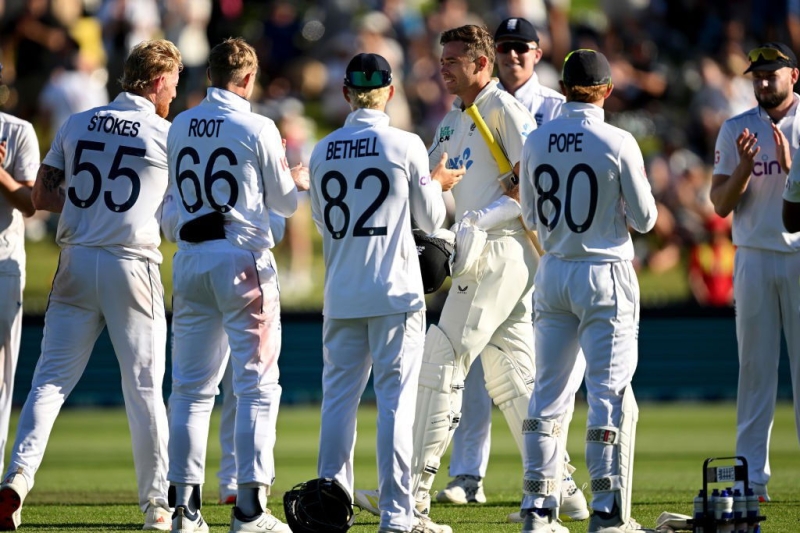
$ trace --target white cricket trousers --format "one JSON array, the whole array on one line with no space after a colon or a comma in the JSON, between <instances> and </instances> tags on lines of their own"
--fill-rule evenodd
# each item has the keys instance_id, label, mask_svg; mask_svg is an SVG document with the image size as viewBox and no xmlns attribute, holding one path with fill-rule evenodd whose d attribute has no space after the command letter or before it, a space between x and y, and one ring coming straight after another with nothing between
<instances>
[{"instance_id":1,"label":"white cricket trousers","mask_svg":"<svg viewBox=\"0 0 800 533\"><path fill-rule=\"evenodd\" d=\"M565 261L546 253L540 263L536 277L535 310L536 382L529 408L529 419L562 420L572 406L580 381L572 378L581 347L584 353L586 364L585 380L589 407L587 425L620 428L622 394L630 384L638 362L639 284L632 264L628 261L601 263L582 261ZM525 479L536 480L554 479L560 485L564 459L556 438L538 433L526 433ZM590 478L595 479L619 474L619 464L614 447L598 443L586 443L586 460ZM525 494L521 508L550 508L558 506L560 491L556 490L549 496ZM594 510L610 512L614 502L614 493L608 492L595 494L591 504Z\"/></svg>"},{"instance_id":2,"label":"white cricket trousers","mask_svg":"<svg viewBox=\"0 0 800 533\"><path fill-rule=\"evenodd\" d=\"M412 311L407 313L352 319L325 319L323 326L323 395L318 466L318 476L336 478L352 495L354 484L353 459L356 437L356 418L361 396L372 372L378 410L377 431L377 454L381 517L380 530L408 531L412 529L414 502L411 484L411 466L413 451L413 428L417 390L425 337L425 311Z\"/></svg>"},{"instance_id":3,"label":"white cricket trousers","mask_svg":"<svg viewBox=\"0 0 800 533\"><path fill-rule=\"evenodd\" d=\"M768 450L776 403L781 329L786 339L793 392L796 430L800 441L800 252L786 253L741 247L736 250L734 273L734 289L739 365L737 404L737 433L736 454L747 457L750 482L766 485L770 477Z\"/></svg>"},{"instance_id":4,"label":"white cricket trousers","mask_svg":"<svg viewBox=\"0 0 800 533\"><path fill-rule=\"evenodd\" d=\"M162 383L165 369L166 327L162 285L158 265L139 257L121 257L103 248L74 246L62 249L46 312L41 352L32 380L31 389L20 415L15 442L7 474L21 469L29 487L33 486L36 472L40 466L49 437L60 409L80 378L89 360L94 345L104 326L108 331L120 367L122 388L131 436L141 509L145 511L150 499L166 507L168 422L162 391Z\"/></svg>"},{"instance_id":5,"label":"white cricket trousers","mask_svg":"<svg viewBox=\"0 0 800 533\"><path fill-rule=\"evenodd\" d=\"M14 275L0 275L0 302L4 302L0 307L0 371L2 375L0 379L0 472L4 471L4 460L12 405L14 381L19 353L22 322L22 298L25 280L24 276Z\"/></svg>"},{"instance_id":6,"label":"white cricket trousers","mask_svg":"<svg viewBox=\"0 0 800 533\"><path fill-rule=\"evenodd\" d=\"M258 253L241 249L221 239L193 245L182 244L173 260L174 295L173 300L173 386L170 401L169 482L198 485L205 482L205 464L210 418L218 388L230 356L233 374L233 391L237 399L234 437L238 484L255 483L271 486L275 478L273 453L280 396L278 361L280 349L280 311L277 275L272 254L268 249Z\"/></svg>"}]
</instances>

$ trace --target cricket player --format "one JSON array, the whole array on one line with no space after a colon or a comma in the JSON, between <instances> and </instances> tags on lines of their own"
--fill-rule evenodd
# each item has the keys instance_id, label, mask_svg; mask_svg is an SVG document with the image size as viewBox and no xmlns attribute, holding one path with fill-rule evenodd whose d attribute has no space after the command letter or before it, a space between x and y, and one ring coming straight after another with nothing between
<instances>
[{"instance_id":1,"label":"cricket player","mask_svg":"<svg viewBox=\"0 0 800 533\"><path fill-rule=\"evenodd\" d=\"M312 216L323 238L323 253L326 267L324 300L323 349L324 367L318 476L337 479L352 495L354 483L353 470L357 407L372 371L378 410L377 456L378 460L380 532L426 531L421 519L415 518L411 476L413 438L408 428L412 425L425 335L425 304L422 277L411 225L412 217L418 227L430 234L444 223L446 212L442 195L464 171L450 172L441 164L431 176L426 147L418 136L390 126L385 104L394 96L391 67L385 58L376 54L358 54L347 64L343 93L352 110L342 127L318 142L312 154L310 163Z\"/></svg>"},{"instance_id":2,"label":"cricket player","mask_svg":"<svg viewBox=\"0 0 800 533\"><path fill-rule=\"evenodd\" d=\"M526 450L522 504L523 532L569 532L557 519L564 464L565 442L559 435L573 403L576 390L570 384L580 349L584 352L587 367L585 375L589 413L587 422L586 457L593 494L589 533L625 533L642 529L630 516L634 437L638 412L630 385L638 360L639 285L632 265L633 247L627 225L642 233L651 230L658 212L644 170L642 154L633 136L604 122L603 102L612 92L610 65L603 54L590 50L576 50L564 62L561 85L567 99L559 117L537 129L526 141L521 167L520 197L526 225L537 228L545 252L536 275L535 307L536 383L524 427Z\"/></svg>"},{"instance_id":3,"label":"cricket player","mask_svg":"<svg viewBox=\"0 0 800 533\"><path fill-rule=\"evenodd\" d=\"M273 239L269 225L269 211L287 218L296 210L298 186L307 190L308 174L304 167L289 169L278 130L272 121L251 111L249 101L256 82L258 61L255 50L241 38L230 38L215 46L209 54L208 76L211 86L201 104L176 116L167 141L171 193L177 207L178 250L174 256L173 387L170 402L169 482L171 503L175 508L172 521L173 532L205 532L209 529L200 512L210 417L218 387L231 354L234 392L237 399L234 442L236 455L238 491L231 517L231 532L290 532L288 527L274 517L267 508L267 497L275 476L273 450L281 389L279 384L280 310L276 268L272 252Z\"/></svg>"},{"instance_id":4,"label":"cricket player","mask_svg":"<svg viewBox=\"0 0 800 533\"><path fill-rule=\"evenodd\" d=\"M414 425L414 458L412 478L417 510L426 522L427 532L451 531L449 527L438 525L427 517L430 507L430 492L433 481L461 414L461 396L467 371L480 353L489 394L502 411L522 453L523 446L521 430L533 384L533 344L531 297L537 255L519 219L520 209L516 199L516 173L500 171L502 166L517 167L525 137L537 126L528 110L510 94L499 89L492 77L495 56L493 38L484 27L468 25L445 31L442 35L441 73L447 91L457 96L453 107L437 128L433 145L429 151L429 165L435 166L444 152L448 154L448 168L466 168L463 180L451 190L455 201L457 222L455 227L457 252L451 287L438 324L430 326L426 335ZM493 155L492 146L504 155L502 163ZM493 137L491 144L480 131L488 130Z\"/></svg>"},{"instance_id":5,"label":"cricket player","mask_svg":"<svg viewBox=\"0 0 800 533\"><path fill-rule=\"evenodd\" d=\"M792 91L800 75L796 57L792 49L783 43L769 42L749 52L750 64L746 72L752 73L754 91L758 106L726 121L718 134L710 196L717 214L724 217L733 211L733 243L737 247L734 269L734 293L739 363L736 454L747 458L750 485L763 501L769 501L767 487L770 477L768 450L775 409L781 330L786 340L792 373L796 426L800 438L800 286L800 225L789 223L785 228L779 213L798 198L798 170L792 163L800 138L800 117L797 112L800 96Z\"/></svg>"},{"instance_id":6,"label":"cricket player","mask_svg":"<svg viewBox=\"0 0 800 533\"><path fill-rule=\"evenodd\" d=\"M437 494L437 501L461 504L486 502L483 485L489 461L491 428L491 408L492 402L484 385L483 365L473 364L466 378L462 406L462 417L454 435L449 467L449 473L453 478L446 488ZM500 82L498 86L518 99L533 115L539 127L557 116L565 99L562 94L540 84L534 67L542 58L538 32L528 20L514 17L502 21L495 32L494 38L497 57L497 71ZM564 472L560 517L565 520L585 520L589 515L585 496L572 478L573 467L569 464ZM571 387L578 388L582 382L585 365L582 353L573 371ZM510 522L522 522L522 517L518 511L507 516ZM566 442L568 425L567 421L562 436Z\"/></svg>"},{"instance_id":7,"label":"cricket player","mask_svg":"<svg viewBox=\"0 0 800 533\"><path fill-rule=\"evenodd\" d=\"M121 81L123 92L110 104L71 116L60 128L38 172L32 195L34 207L61 214L55 239L62 249L45 316L42 350L18 424L16 439L4 481L0 488L0 530L13 530L19 527L22 503L31 489L58 412L82 374L96 340L106 326L120 366L124 398L131 434L141 509L146 512L144 530L170 530L166 490L168 423L162 395L167 330L160 273L161 253L158 215L167 186L166 138L170 123L165 119L176 93L182 57L173 43L162 39L138 43L127 56Z\"/></svg>"},{"instance_id":8,"label":"cricket player","mask_svg":"<svg viewBox=\"0 0 800 533\"><path fill-rule=\"evenodd\" d=\"M0 369L2 376L0 383L0 472L3 472L5 451L11 412L14 381L19 352L22 320L22 303L25 280L24 218L33 215L35 211L31 198L32 189L40 161L39 143L31 123L4 113L0 113L0 299L3 303L0 309ZM2 80L2 65L0 65L0 83Z\"/></svg>"}]
</instances>

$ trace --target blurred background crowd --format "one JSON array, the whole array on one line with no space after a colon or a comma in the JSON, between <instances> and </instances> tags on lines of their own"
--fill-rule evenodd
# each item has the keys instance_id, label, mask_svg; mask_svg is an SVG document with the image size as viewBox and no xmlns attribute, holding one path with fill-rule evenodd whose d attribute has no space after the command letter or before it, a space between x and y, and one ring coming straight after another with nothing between
<instances>
[{"instance_id":1,"label":"blurred background crowd","mask_svg":"<svg viewBox=\"0 0 800 533\"><path fill-rule=\"evenodd\" d=\"M800 52L800 0L349 0L0 0L0 45L3 66L0 108L34 123L44 155L57 128L69 114L103 104L119 92L120 68L130 46L144 39L163 36L178 44L185 65L173 114L195 105L205 95L205 64L209 48L227 36L242 36L257 47L261 63L259 92L253 99L255 109L275 120L286 139L289 163L306 162L317 139L340 125L349 110L340 93L344 69L352 55L364 50L381 54L392 64L397 92L388 110L394 126L413 131L429 144L435 127L453 100L443 89L438 71L441 31L468 23L485 24L492 34L501 20L510 16L528 18L538 29L545 58L535 68L542 84L558 89L559 68L567 52L578 47L602 50L611 61L615 91L606 106L608 121L633 133L643 149L649 177L660 209L657 227L649 235L636 237L637 265L643 277L650 276L652 288L643 286L644 303L659 304L656 294L668 279L681 279L684 289L677 298L709 306L730 306L732 295L733 247L730 241L730 220L717 218L708 199L716 136L722 121L755 105L751 81L742 74L747 66L746 52L760 43L778 39ZM317 292L322 283L313 266L320 250L307 205L288 223L287 236L277 253L284 263L281 273L283 290L289 297ZM28 226L28 239L52 239L52 221L36 217Z\"/></svg>"}]
</instances>

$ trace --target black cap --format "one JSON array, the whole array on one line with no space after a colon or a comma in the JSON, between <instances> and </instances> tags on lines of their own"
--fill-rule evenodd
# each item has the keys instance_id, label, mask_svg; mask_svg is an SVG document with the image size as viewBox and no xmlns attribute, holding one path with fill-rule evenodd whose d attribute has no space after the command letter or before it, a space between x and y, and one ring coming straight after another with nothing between
<instances>
[{"instance_id":1,"label":"black cap","mask_svg":"<svg viewBox=\"0 0 800 533\"><path fill-rule=\"evenodd\" d=\"M385 58L377 54L367 53L361 53L352 58L347 67L344 82L347 87L370 90L385 87L391 84L392 78L391 67Z\"/></svg>"},{"instance_id":2,"label":"black cap","mask_svg":"<svg viewBox=\"0 0 800 533\"><path fill-rule=\"evenodd\" d=\"M751 63L745 73L756 71L773 71L784 67L797 68L797 59L795 54L791 48L783 43L775 42L768 42L761 46L750 51L748 55Z\"/></svg>"},{"instance_id":3,"label":"black cap","mask_svg":"<svg viewBox=\"0 0 800 533\"><path fill-rule=\"evenodd\" d=\"M562 80L567 87L583 86L587 87L591 86L606 85L611 83L611 72L609 63L607 59L602 53L588 49L579 49L570 53L565 60L562 72Z\"/></svg>"},{"instance_id":4,"label":"black cap","mask_svg":"<svg viewBox=\"0 0 800 533\"><path fill-rule=\"evenodd\" d=\"M494 38L495 42L502 40L515 40L527 42L534 42L539 43L539 37L537 32L533 25L527 20L523 18L508 18L503 21L496 30Z\"/></svg>"}]
</instances>

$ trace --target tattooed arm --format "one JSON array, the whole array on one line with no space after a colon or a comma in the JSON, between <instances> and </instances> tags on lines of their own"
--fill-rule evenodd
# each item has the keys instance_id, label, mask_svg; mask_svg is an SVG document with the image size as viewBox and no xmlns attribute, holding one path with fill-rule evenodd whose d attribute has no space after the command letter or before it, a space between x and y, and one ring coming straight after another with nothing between
<instances>
[{"instance_id":1,"label":"tattooed arm","mask_svg":"<svg viewBox=\"0 0 800 533\"><path fill-rule=\"evenodd\" d=\"M63 170L44 164L42 164L39 169L37 177L33 187L32 196L34 207L39 210L44 210L56 213L61 213L64 205L65 197L65 190L61 186L65 180L65 174Z\"/></svg>"}]
</instances>

